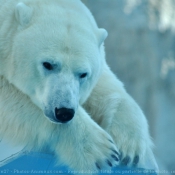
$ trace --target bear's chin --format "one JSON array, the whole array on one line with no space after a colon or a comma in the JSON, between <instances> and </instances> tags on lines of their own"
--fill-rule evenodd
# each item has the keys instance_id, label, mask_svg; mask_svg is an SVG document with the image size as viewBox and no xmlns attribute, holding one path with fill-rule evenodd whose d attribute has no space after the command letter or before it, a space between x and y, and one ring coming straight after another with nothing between
<instances>
[{"instance_id":1,"label":"bear's chin","mask_svg":"<svg viewBox=\"0 0 175 175\"><path fill-rule=\"evenodd\" d=\"M68 121L61 121L57 119L53 119L49 117L48 118L45 114L45 116L51 123L56 124L66 124L70 123L73 119L72 119Z\"/></svg>"}]
</instances>

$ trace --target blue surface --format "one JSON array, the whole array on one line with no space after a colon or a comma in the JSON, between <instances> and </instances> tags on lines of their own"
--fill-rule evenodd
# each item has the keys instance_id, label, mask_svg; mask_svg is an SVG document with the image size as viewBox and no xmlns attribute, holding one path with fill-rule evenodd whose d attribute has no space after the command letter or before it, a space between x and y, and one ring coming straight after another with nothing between
<instances>
[{"instance_id":1,"label":"blue surface","mask_svg":"<svg viewBox=\"0 0 175 175\"><path fill-rule=\"evenodd\" d=\"M48 174L52 175L59 174L68 174L72 175L77 173L68 169L67 167L63 166L55 166L55 160L52 156L45 154L32 153L28 155L24 155L12 161L0 168L0 174L22 174L22 175L26 174L30 175L37 174ZM110 171L103 171L99 174L107 175L112 174L124 174L141 175L145 174L150 175L156 175L155 171L140 169L118 168L115 168Z\"/></svg>"}]
</instances>

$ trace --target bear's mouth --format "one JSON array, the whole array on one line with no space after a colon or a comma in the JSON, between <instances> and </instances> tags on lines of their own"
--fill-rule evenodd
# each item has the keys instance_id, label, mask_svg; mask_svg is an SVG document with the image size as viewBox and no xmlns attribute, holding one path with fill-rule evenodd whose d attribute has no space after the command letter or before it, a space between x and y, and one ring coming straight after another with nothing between
<instances>
[{"instance_id":1,"label":"bear's mouth","mask_svg":"<svg viewBox=\"0 0 175 175\"><path fill-rule=\"evenodd\" d=\"M55 119L49 117L45 115L46 118L51 122L55 124L65 124L70 122L71 120L66 121L62 121Z\"/></svg>"}]
</instances>

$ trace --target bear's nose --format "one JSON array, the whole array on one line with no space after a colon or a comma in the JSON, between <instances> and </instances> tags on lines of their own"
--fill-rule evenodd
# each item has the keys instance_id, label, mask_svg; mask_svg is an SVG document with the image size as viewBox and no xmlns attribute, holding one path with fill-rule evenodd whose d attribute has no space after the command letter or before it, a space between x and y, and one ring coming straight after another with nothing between
<instances>
[{"instance_id":1,"label":"bear's nose","mask_svg":"<svg viewBox=\"0 0 175 175\"><path fill-rule=\"evenodd\" d=\"M60 109L56 108L55 109L55 116L58 121L58 122L65 123L69 121L73 118L75 113L74 109L64 108L58 108Z\"/></svg>"}]
</instances>

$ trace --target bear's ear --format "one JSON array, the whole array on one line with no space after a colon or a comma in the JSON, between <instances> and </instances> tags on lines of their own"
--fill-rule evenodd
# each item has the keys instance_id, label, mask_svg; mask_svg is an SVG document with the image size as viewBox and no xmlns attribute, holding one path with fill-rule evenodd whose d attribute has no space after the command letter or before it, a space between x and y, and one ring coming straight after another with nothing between
<instances>
[{"instance_id":1,"label":"bear's ear","mask_svg":"<svg viewBox=\"0 0 175 175\"><path fill-rule=\"evenodd\" d=\"M101 45L104 41L108 35L107 31L105 29L102 28L98 29L97 36L99 48Z\"/></svg>"},{"instance_id":2,"label":"bear's ear","mask_svg":"<svg viewBox=\"0 0 175 175\"><path fill-rule=\"evenodd\" d=\"M23 26L27 25L30 21L33 13L33 9L29 7L23 3L18 3L16 6L15 12L15 16L17 20L20 24L22 26Z\"/></svg>"}]
</instances>

